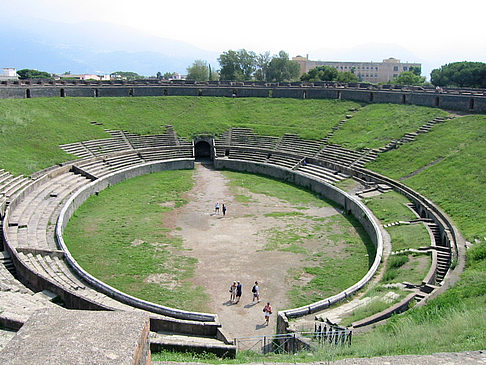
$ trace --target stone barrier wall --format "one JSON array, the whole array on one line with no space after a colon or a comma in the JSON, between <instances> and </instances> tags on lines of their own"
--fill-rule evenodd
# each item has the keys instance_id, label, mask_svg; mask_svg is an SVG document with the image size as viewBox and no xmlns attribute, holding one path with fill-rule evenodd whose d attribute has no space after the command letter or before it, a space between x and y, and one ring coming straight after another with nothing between
<instances>
[{"instance_id":1,"label":"stone barrier wall","mask_svg":"<svg viewBox=\"0 0 486 365\"><path fill-rule=\"evenodd\" d=\"M287 83L283 84L239 83L233 82L205 83L185 82L177 83L137 82L130 84L121 82L117 83L103 83L57 82L35 83L31 80L23 82L0 84L0 99L15 98L60 97L102 97L157 96L201 96L238 97L262 97L312 99L338 99L354 101L365 103L380 103L411 104L467 112L486 113L486 92L482 90L471 90L463 89L451 90L444 93L437 93L430 89L410 88L396 89L357 84L350 86L345 86L329 83L307 85L302 83L292 84Z\"/></svg>"},{"instance_id":2,"label":"stone barrier wall","mask_svg":"<svg viewBox=\"0 0 486 365\"><path fill-rule=\"evenodd\" d=\"M213 314L190 312L163 306L139 299L119 291L100 281L92 276L83 269L70 254L65 244L62 236L65 228L70 218L79 207L85 201L91 196L104 189L127 179L159 171L178 169L189 169L193 168L193 160L182 160L159 161L136 166L112 173L90 183L73 194L65 204L61 211L57 222L56 231L56 236L59 246L64 252L65 257L73 269L81 278L92 286L111 297L129 305L155 313L165 315L172 318L198 322L217 322L217 316Z\"/></svg>"}]
</instances>

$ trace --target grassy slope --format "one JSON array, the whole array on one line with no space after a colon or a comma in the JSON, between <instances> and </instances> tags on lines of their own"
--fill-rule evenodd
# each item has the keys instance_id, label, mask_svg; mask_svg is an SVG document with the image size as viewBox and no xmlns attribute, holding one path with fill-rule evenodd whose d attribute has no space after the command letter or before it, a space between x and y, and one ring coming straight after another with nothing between
<instances>
[{"instance_id":1,"label":"grassy slope","mask_svg":"<svg viewBox=\"0 0 486 365\"><path fill-rule=\"evenodd\" d=\"M439 109L428 108L419 106L409 105L381 104L371 104L363 108L344 124L339 131L336 132L329 142L343 145L345 147L358 150L365 147L370 148L376 148L384 146L392 140L401 138L408 132L414 132L422 125L438 116L446 116L447 113Z\"/></svg>"},{"instance_id":2,"label":"grassy slope","mask_svg":"<svg viewBox=\"0 0 486 365\"><path fill-rule=\"evenodd\" d=\"M359 107L358 103L333 100L266 99L254 98L232 99L228 98L160 97L140 97L136 98L42 98L19 100L0 100L0 144L2 148L0 159L0 166L15 174L28 174L61 162L76 158L67 154L58 148L59 144L98 138L110 137L103 129L121 129L140 134L150 134L159 133L164 130L163 126L171 124L180 136L189 136L202 133L219 134L233 126L252 127L257 132L279 136L285 133L300 133L303 137L320 139L347 113L349 108ZM91 125L90 121L102 122L103 126Z\"/></svg>"},{"instance_id":3,"label":"grassy slope","mask_svg":"<svg viewBox=\"0 0 486 365\"><path fill-rule=\"evenodd\" d=\"M404 179L404 183L412 187L430 198L451 216L467 239L481 238L485 236L484 223L486 217L484 188L486 184L484 164L486 157L486 116L465 116L436 126L430 133L420 136L416 142L404 145L397 150L385 154L367 167L398 179L416 171L414 176ZM440 351L459 351L485 348L486 340L486 313L484 309L486 302L486 242L483 241L468 251L467 266L458 284L436 299L429 302L427 306L410 310L405 315L396 317L386 325L366 336L356 336L353 347L345 352L347 356L373 356L402 353L428 353Z\"/></svg>"},{"instance_id":4,"label":"grassy slope","mask_svg":"<svg viewBox=\"0 0 486 365\"><path fill-rule=\"evenodd\" d=\"M436 203L451 216L458 225L460 230L468 240L481 239L486 236L484 225L486 218L486 195L484 191L486 184L486 116L465 116L437 125L430 133L419 136L415 142L403 145L398 149L382 155L374 162L370 163L367 167L396 179L401 179L407 185L415 189ZM421 171L415 175L402 179L416 171Z\"/></svg>"},{"instance_id":5,"label":"grassy slope","mask_svg":"<svg viewBox=\"0 0 486 365\"><path fill-rule=\"evenodd\" d=\"M279 136L288 133L300 134L304 138L321 139L353 108L361 107L358 103L348 101L251 98L179 97L139 97L135 98L43 98L15 100L0 100L0 144L2 148L0 166L15 174L28 174L75 157L67 154L57 147L61 144L109 136L103 129L121 129L140 134L162 133L165 125L172 124L179 135L188 137L201 133L219 134L231 127L248 127L261 134ZM369 105L361 108L332 141L340 144L340 138L348 138L350 132L352 139L366 137L366 143L371 143L376 135L354 129L347 133L345 129L359 121L360 127L383 129L383 125L395 125L396 116L406 113L408 120L396 133L387 134L379 144L384 145L399 134L403 135L411 120L431 120L431 114L445 114L437 109L414 107L397 114L395 108L404 106L381 106ZM358 148L362 142L352 142L349 147ZM374 116L372 123L363 123L370 115ZM382 117L377 116L377 109L384 108ZM102 122L103 126L91 125L90 121Z\"/></svg>"}]
</instances>

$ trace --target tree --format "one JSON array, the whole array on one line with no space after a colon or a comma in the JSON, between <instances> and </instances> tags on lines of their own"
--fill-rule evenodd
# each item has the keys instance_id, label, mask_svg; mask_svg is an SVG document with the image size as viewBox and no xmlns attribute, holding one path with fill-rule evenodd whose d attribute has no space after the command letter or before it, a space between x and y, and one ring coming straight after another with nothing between
<instances>
[{"instance_id":1,"label":"tree","mask_svg":"<svg viewBox=\"0 0 486 365\"><path fill-rule=\"evenodd\" d=\"M406 71L401 73L395 78L391 81L392 84L401 85L417 85L415 86L422 85L425 81L425 77L416 74L415 72L411 71Z\"/></svg>"},{"instance_id":2,"label":"tree","mask_svg":"<svg viewBox=\"0 0 486 365\"><path fill-rule=\"evenodd\" d=\"M353 83L358 82L358 77L352 72L346 71L344 72L338 72L338 74L335 80L341 83Z\"/></svg>"},{"instance_id":3,"label":"tree","mask_svg":"<svg viewBox=\"0 0 486 365\"><path fill-rule=\"evenodd\" d=\"M159 70L159 72L157 72L156 77L159 81L160 80L162 79L162 74Z\"/></svg>"},{"instance_id":4,"label":"tree","mask_svg":"<svg viewBox=\"0 0 486 365\"><path fill-rule=\"evenodd\" d=\"M307 81L311 82L316 81L333 81L337 79L338 75L338 71L332 66L325 65L323 66L319 66L312 69L308 72L303 74L301 77L301 81Z\"/></svg>"},{"instance_id":5,"label":"tree","mask_svg":"<svg viewBox=\"0 0 486 365\"><path fill-rule=\"evenodd\" d=\"M271 53L267 51L258 55L256 58L256 70L254 74L255 79L261 81L266 81L266 77L268 69L269 64L271 59L270 54Z\"/></svg>"},{"instance_id":6,"label":"tree","mask_svg":"<svg viewBox=\"0 0 486 365\"><path fill-rule=\"evenodd\" d=\"M111 72L110 76L118 77L127 80L134 80L141 79L144 77L134 72L117 71L112 73Z\"/></svg>"},{"instance_id":7,"label":"tree","mask_svg":"<svg viewBox=\"0 0 486 365\"><path fill-rule=\"evenodd\" d=\"M289 60L289 55L283 50L279 52L278 56L273 56L268 65L266 76L267 81L272 81L276 82L289 81L297 79L300 71L300 67L298 63Z\"/></svg>"},{"instance_id":8,"label":"tree","mask_svg":"<svg viewBox=\"0 0 486 365\"><path fill-rule=\"evenodd\" d=\"M471 87L486 88L486 64L481 62L469 62L465 61L463 62L457 62L444 65L438 69L434 69L431 73L431 82L436 86Z\"/></svg>"},{"instance_id":9,"label":"tree","mask_svg":"<svg viewBox=\"0 0 486 365\"><path fill-rule=\"evenodd\" d=\"M162 79L167 80L168 80L174 77L175 73L173 72L166 72L162 75Z\"/></svg>"},{"instance_id":10,"label":"tree","mask_svg":"<svg viewBox=\"0 0 486 365\"><path fill-rule=\"evenodd\" d=\"M34 69L22 69L17 71L17 75L18 74L20 79L28 79L39 78L48 79L52 77L49 73L43 71L39 71Z\"/></svg>"},{"instance_id":11,"label":"tree","mask_svg":"<svg viewBox=\"0 0 486 365\"><path fill-rule=\"evenodd\" d=\"M253 52L249 52L244 49L236 51L231 50L222 53L218 59L221 67L220 72L220 78L224 80L242 81L251 79L256 69L256 54Z\"/></svg>"},{"instance_id":12,"label":"tree","mask_svg":"<svg viewBox=\"0 0 486 365\"><path fill-rule=\"evenodd\" d=\"M410 66L409 69L409 71L413 72L415 75L420 76L421 74L421 67L419 66Z\"/></svg>"},{"instance_id":13,"label":"tree","mask_svg":"<svg viewBox=\"0 0 486 365\"><path fill-rule=\"evenodd\" d=\"M209 69L206 61L202 60L195 60L191 66L187 67L187 79L191 80L200 81L208 81L209 79Z\"/></svg>"}]
</instances>

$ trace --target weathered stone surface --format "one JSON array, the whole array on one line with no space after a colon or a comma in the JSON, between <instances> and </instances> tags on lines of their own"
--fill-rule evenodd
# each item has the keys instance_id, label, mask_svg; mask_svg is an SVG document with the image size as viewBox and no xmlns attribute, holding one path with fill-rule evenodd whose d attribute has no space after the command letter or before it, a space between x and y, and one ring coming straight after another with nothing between
<instances>
[{"instance_id":1,"label":"weathered stone surface","mask_svg":"<svg viewBox=\"0 0 486 365\"><path fill-rule=\"evenodd\" d=\"M150 364L149 327L149 318L147 314L137 313L98 311L83 311L65 310L61 308L39 310L33 314L16 335L5 347L0 354L0 364L6 365L45 364L54 365L77 364L89 365L108 364L129 365Z\"/></svg>"}]
</instances>

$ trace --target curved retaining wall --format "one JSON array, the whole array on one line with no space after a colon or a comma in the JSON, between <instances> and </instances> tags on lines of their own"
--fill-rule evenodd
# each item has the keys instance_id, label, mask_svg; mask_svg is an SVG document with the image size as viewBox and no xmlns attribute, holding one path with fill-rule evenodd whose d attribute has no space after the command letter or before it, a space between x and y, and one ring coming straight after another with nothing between
<instances>
[{"instance_id":1,"label":"curved retaining wall","mask_svg":"<svg viewBox=\"0 0 486 365\"><path fill-rule=\"evenodd\" d=\"M383 253L383 238L380 229L371 212L363 203L337 188L328 184L297 172L271 165L239 160L219 159L215 159L214 164L216 169L228 169L253 173L261 174L287 181L306 188L327 198L335 202L343 207L345 212L352 215L359 221L370 237L376 248L375 260L365 276L357 283L336 295L302 307L285 310L282 312L287 318L303 316L309 314L328 308L329 306L342 300L359 290L368 283L376 272L380 264Z\"/></svg>"},{"instance_id":2,"label":"curved retaining wall","mask_svg":"<svg viewBox=\"0 0 486 365\"><path fill-rule=\"evenodd\" d=\"M64 205L57 220L56 231L56 236L60 249L63 250L66 259L73 269L82 279L98 290L111 297L119 301L134 307L174 318L185 320L205 322L213 322L217 321L217 315L213 314L202 313L185 311L163 306L134 297L120 291L110 286L95 278L84 270L71 255L65 244L62 236L65 228L70 218L83 202L96 193L110 186L134 177L164 170L185 169L192 169L194 166L194 160L172 160L160 162L147 163L109 174L88 184L80 189L71 196Z\"/></svg>"}]
</instances>

